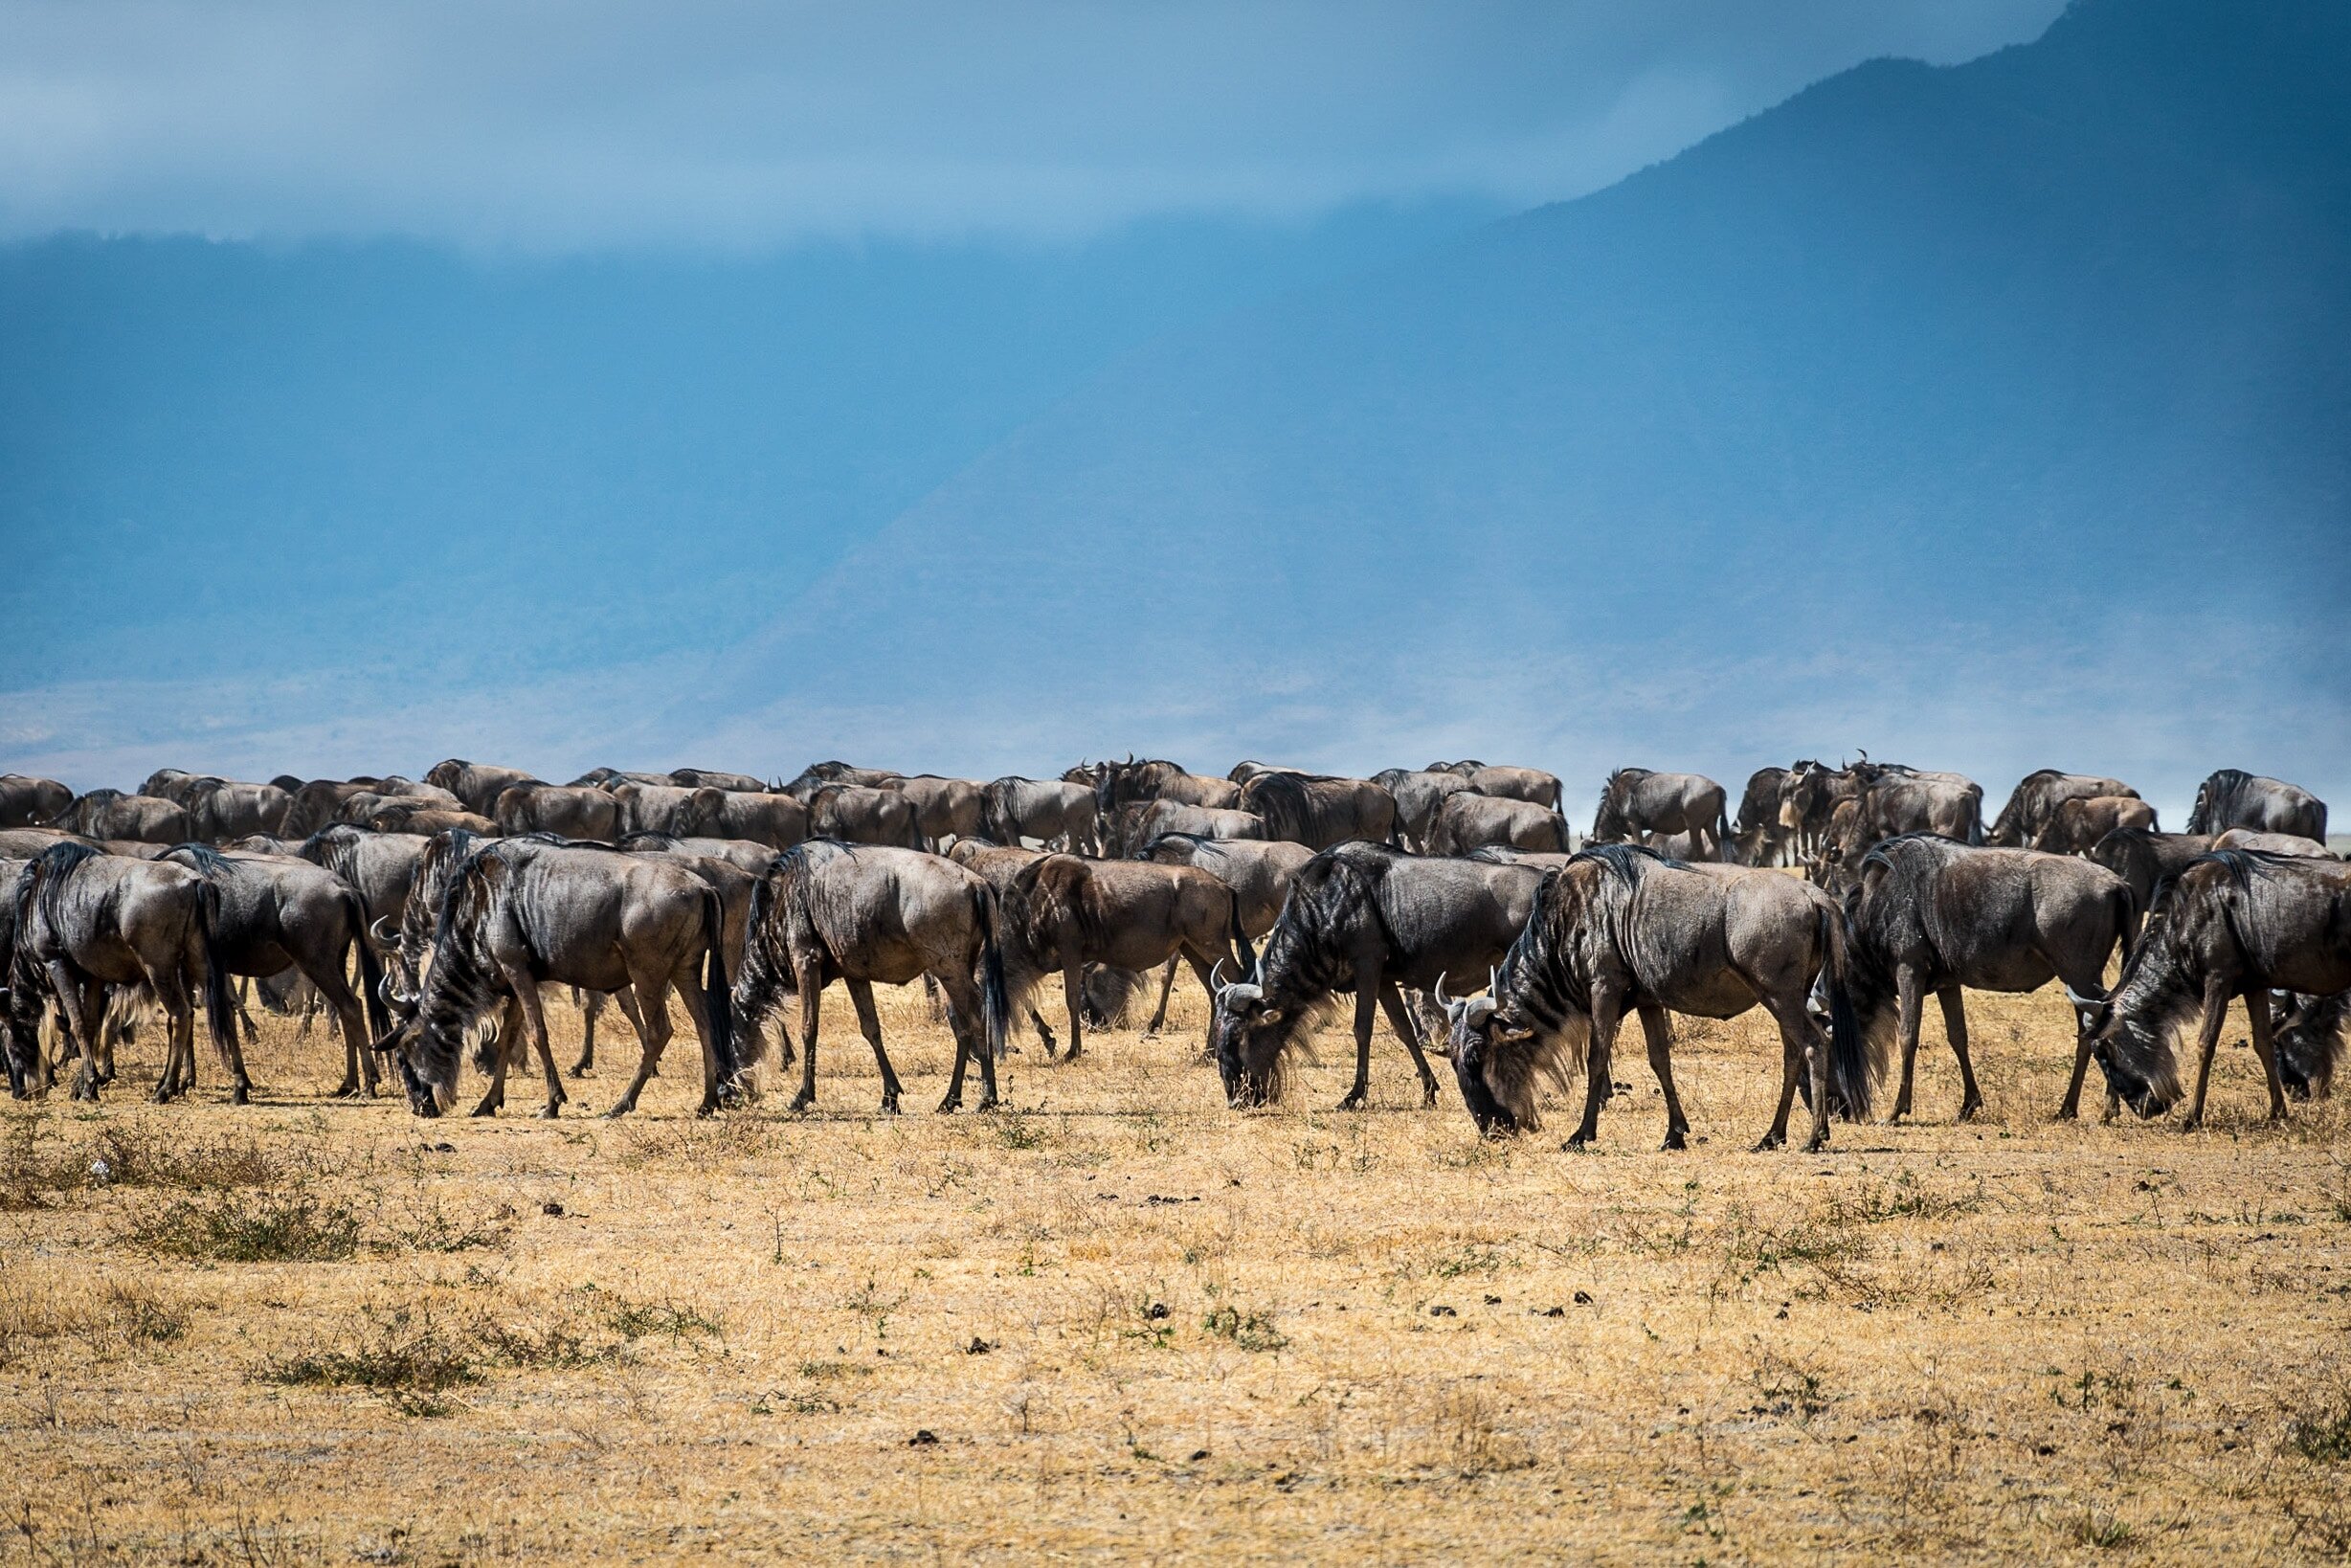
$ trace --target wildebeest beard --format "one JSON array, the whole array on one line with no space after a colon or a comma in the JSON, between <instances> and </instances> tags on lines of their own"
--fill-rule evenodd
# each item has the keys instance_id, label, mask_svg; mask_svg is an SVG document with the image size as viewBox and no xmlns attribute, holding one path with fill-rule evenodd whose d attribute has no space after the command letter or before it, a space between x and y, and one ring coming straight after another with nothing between
<instances>
[{"instance_id":1,"label":"wildebeest beard","mask_svg":"<svg viewBox=\"0 0 2351 1568\"><path fill-rule=\"evenodd\" d=\"M454 1102L463 1034L505 996L504 985L477 944L485 926L502 915L497 893L478 864L468 863L452 874L440 903L432 941L432 959L413 1018L394 1037L404 1081L416 1115L437 1116ZM485 1073L495 1071L501 1047L494 1034L485 1034L477 1046L477 1066Z\"/></svg>"},{"instance_id":2,"label":"wildebeest beard","mask_svg":"<svg viewBox=\"0 0 2351 1568\"><path fill-rule=\"evenodd\" d=\"M1248 981L1222 988L1213 1003L1211 1042L1229 1103L1237 1108L1277 1103L1286 1091L1287 1060L1333 1006L1336 990L1354 980L1334 918L1344 901L1367 908L1370 895L1351 874L1332 878L1350 885L1342 891L1327 883L1312 899L1292 896L1268 938L1256 974Z\"/></svg>"},{"instance_id":3,"label":"wildebeest beard","mask_svg":"<svg viewBox=\"0 0 2351 1568\"><path fill-rule=\"evenodd\" d=\"M1560 880L1555 873L1538 888L1533 914L1491 977L1489 997L1451 1006L1451 1058L1465 1103L1483 1135L1539 1130L1538 1092L1544 1080L1564 1091L1582 1068L1590 1034L1590 997L1573 965L1555 961L1558 944L1573 930L1573 914L1560 907ZM1621 846L1603 846L1614 854L1643 854ZM1603 858L1601 850L1585 850L1582 857Z\"/></svg>"}]
</instances>

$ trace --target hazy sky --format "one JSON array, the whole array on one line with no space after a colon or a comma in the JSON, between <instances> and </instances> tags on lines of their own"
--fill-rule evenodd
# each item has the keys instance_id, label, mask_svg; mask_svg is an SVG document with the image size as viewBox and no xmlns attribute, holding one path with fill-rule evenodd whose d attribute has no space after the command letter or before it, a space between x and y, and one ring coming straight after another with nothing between
<instances>
[{"instance_id":1,"label":"hazy sky","mask_svg":"<svg viewBox=\"0 0 2351 1568\"><path fill-rule=\"evenodd\" d=\"M917 0L759 4L706 0L400 0L390 4L192 3L189 0L8 0L0 5L0 236L82 229L271 236L393 234L528 250L636 244L742 249L816 236L1081 235L1145 214L1210 211L1303 217L1350 202L1466 194L1528 205L1585 193L1860 59L1893 53L1946 63L2036 35L2062 8L2058 0L1557 0L1529 4L1282 0L1123 5Z\"/></svg>"}]
</instances>

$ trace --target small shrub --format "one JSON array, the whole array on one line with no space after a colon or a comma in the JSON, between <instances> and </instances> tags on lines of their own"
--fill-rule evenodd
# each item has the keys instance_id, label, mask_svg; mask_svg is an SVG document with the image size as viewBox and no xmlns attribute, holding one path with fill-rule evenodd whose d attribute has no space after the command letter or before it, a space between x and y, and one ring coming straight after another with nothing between
<instances>
[{"instance_id":1,"label":"small shrub","mask_svg":"<svg viewBox=\"0 0 2351 1568\"><path fill-rule=\"evenodd\" d=\"M1242 1349L1253 1352L1278 1351L1288 1343L1287 1338L1277 1330L1269 1314L1259 1312L1244 1312L1235 1306L1226 1305L1210 1311L1202 1320L1202 1329L1216 1337L1226 1339Z\"/></svg>"},{"instance_id":2,"label":"small shrub","mask_svg":"<svg viewBox=\"0 0 2351 1568\"><path fill-rule=\"evenodd\" d=\"M168 1134L135 1122L117 1121L103 1128L90 1146L85 1163L92 1180L104 1185L196 1190L270 1185L283 1180L291 1164L281 1150L232 1135L213 1138L190 1137L178 1129Z\"/></svg>"},{"instance_id":3,"label":"small shrub","mask_svg":"<svg viewBox=\"0 0 2351 1568\"><path fill-rule=\"evenodd\" d=\"M2336 1464L2351 1461L2351 1393L2343 1393L2320 1409L2293 1413L2287 1424L2287 1445L2293 1451L2314 1462Z\"/></svg>"},{"instance_id":4,"label":"small shrub","mask_svg":"<svg viewBox=\"0 0 2351 1568\"><path fill-rule=\"evenodd\" d=\"M620 1298L609 1315L609 1322L623 1337L632 1340L661 1333L674 1339L691 1335L718 1335L724 1332L720 1320L688 1307L681 1307L667 1300L658 1303L634 1303Z\"/></svg>"},{"instance_id":5,"label":"small shrub","mask_svg":"<svg viewBox=\"0 0 2351 1568\"><path fill-rule=\"evenodd\" d=\"M130 1243L155 1255L202 1262L252 1263L345 1261L356 1255L361 1220L348 1205L325 1201L306 1194L280 1195L228 1192L211 1199L183 1198L134 1222L125 1238Z\"/></svg>"},{"instance_id":6,"label":"small shrub","mask_svg":"<svg viewBox=\"0 0 2351 1568\"><path fill-rule=\"evenodd\" d=\"M465 1335L450 1333L427 1312L401 1309L380 1316L370 1309L366 1313L373 1333L354 1348L321 1351L264 1366L259 1380L287 1386L360 1387L380 1395L405 1415L429 1417L446 1414L451 1406L440 1397L459 1387L479 1384L484 1379L477 1364L479 1350Z\"/></svg>"},{"instance_id":7,"label":"small shrub","mask_svg":"<svg viewBox=\"0 0 2351 1568\"><path fill-rule=\"evenodd\" d=\"M382 1245L381 1250L453 1253L478 1248L491 1248L503 1244L506 1235L505 1229L485 1219L455 1219L437 1197L427 1202L411 1199L403 1221L390 1225L390 1241Z\"/></svg>"}]
</instances>

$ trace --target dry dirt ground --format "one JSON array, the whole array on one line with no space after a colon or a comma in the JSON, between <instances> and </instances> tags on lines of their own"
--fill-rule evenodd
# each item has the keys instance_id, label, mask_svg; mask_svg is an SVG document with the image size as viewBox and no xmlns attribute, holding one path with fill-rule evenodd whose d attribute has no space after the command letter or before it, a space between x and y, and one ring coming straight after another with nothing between
<instances>
[{"instance_id":1,"label":"dry dirt ground","mask_svg":"<svg viewBox=\"0 0 2351 1568\"><path fill-rule=\"evenodd\" d=\"M830 997L819 1113L691 1118L690 1039L634 1118L416 1122L399 1101L326 1102L340 1057L266 1020L253 1108L222 1104L213 1066L192 1104L145 1106L152 1051L133 1053L101 1109L51 1101L0 1110L0 1500L14 1558L212 1562L1107 1557L1420 1560L1509 1551L1606 1560L2234 1560L2340 1557L2351 1542L2351 1166L2335 1105L2269 1128L2241 1024L2228 1030L2209 1130L2055 1125L2071 1022L2057 993L1970 999L1989 1115L1956 1127L1957 1077L1931 1018L1918 1126L1842 1128L1826 1155L1748 1153L1766 1119L1779 1050L1759 1019L1675 1025L1696 1148L1659 1154L1663 1108L1636 1049L1595 1152L1562 1152L1568 1114L1510 1145L1478 1143L1453 1091L1423 1110L1394 1042L1378 1037L1374 1109L1336 1114L1352 1051L1332 1032L1289 1108L1234 1114L1196 1058L1205 1001L1186 991L1164 1039L1108 1031L1074 1064L1046 1064L1032 1040L1008 1067L1011 1112L933 1116L951 1045L913 992L882 997L910 1113L876 1116L877 1078L840 994ZM635 1051L624 1028L573 1109L600 1109Z\"/></svg>"}]
</instances>

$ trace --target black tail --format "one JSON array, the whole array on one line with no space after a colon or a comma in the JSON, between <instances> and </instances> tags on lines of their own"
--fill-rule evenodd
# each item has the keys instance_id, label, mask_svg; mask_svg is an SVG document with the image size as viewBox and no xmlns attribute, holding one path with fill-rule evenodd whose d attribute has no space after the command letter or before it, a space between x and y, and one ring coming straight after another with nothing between
<instances>
[{"instance_id":1,"label":"black tail","mask_svg":"<svg viewBox=\"0 0 2351 1568\"><path fill-rule=\"evenodd\" d=\"M739 1078L742 1067L735 1049L730 988L724 952L724 904L716 889L705 887L703 928L705 944L704 999L720 1083L724 1086Z\"/></svg>"},{"instance_id":2,"label":"black tail","mask_svg":"<svg viewBox=\"0 0 2351 1568\"><path fill-rule=\"evenodd\" d=\"M981 985L986 1045L992 1060L1001 1060L1008 1046L1012 1011L1001 948L996 932L994 893L982 885L972 889L974 912L982 932Z\"/></svg>"},{"instance_id":3,"label":"black tail","mask_svg":"<svg viewBox=\"0 0 2351 1568\"><path fill-rule=\"evenodd\" d=\"M199 941L206 969L203 990L207 1024L216 1052L226 1066L232 1060L235 1005L227 966L216 936L219 914L219 890L209 879L198 885L196 913Z\"/></svg>"},{"instance_id":4,"label":"black tail","mask_svg":"<svg viewBox=\"0 0 2351 1568\"><path fill-rule=\"evenodd\" d=\"M1864 1122L1870 1116L1873 1067L1863 1030L1847 983L1847 948L1841 913L1824 908L1820 913L1830 1010L1831 1094L1843 1101L1848 1120Z\"/></svg>"},{"instance_id":5,"label":"black tail","mask_svg":"<svg viewBox=\"0 0 2351 1568\"><path fill-rule=\"evenodd\" d=\"M383 993L381 966L369 933L366 908L358 893L346 889L346 905L352 927L365 1008L371 1041L383 1041L390 1035L392 1025Z\"/></svg>"},{"instance_id":6,"label":"black tail","mask_svg":"<svg viewBox=\"0 0 2351 1568\"><path fill-rule=\"evenodd\" d=\"M1241 916L1239 895L1232 896L1230 907L1230 935L1244 977L1256 970L1256 959L1244 931Z\"/></svg>"},{"instance_id":7,"label":"black tail","mask_svg":"<svg viewBox=\"0 0 2351 1568\"><path fill-rule=\"evenodd\" d=\"M2140 936L2141 915L2136 893L2126 881L2112 895L2116 907L2116 930L2119 935L2121 965L2126 971Z\"/></svg>"}]
</instances>

